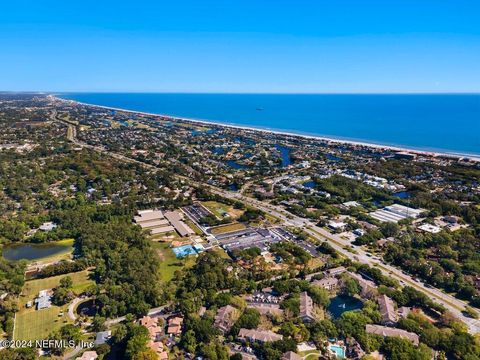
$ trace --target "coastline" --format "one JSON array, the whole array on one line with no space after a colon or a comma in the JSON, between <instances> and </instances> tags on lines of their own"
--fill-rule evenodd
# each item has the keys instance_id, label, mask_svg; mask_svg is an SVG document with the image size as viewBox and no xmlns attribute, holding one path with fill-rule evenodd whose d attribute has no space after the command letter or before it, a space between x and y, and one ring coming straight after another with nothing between
<instances>
[{"instance_id":1,"label":"coastline","mask_svg":"<svg viewBox=\"0 0 480 360\"><path fill-rule=\"evenodd\" d=\"M87 106L99 108L107 110L118 111L147 116L164 117L180 121L203 125L211 125L235 129L260 132L265 134L286 136L308 140L317 140L335 144L345 144L351 146L357 146L370 148L380 150L380 149L398 152L404 152L417 155L431 157L439 157L458 160L463 159L467 159L473 162L480 162L480 155L432 150L417 149L398 145L378 144L365 141L344 139L318 135L301 134L293 132L257 127L238 125L206 120L187 118L165 114L152 113L107 106L88 103L62 98L58 95L49 95L57 100Z\"/></svg>"}]
</instances>

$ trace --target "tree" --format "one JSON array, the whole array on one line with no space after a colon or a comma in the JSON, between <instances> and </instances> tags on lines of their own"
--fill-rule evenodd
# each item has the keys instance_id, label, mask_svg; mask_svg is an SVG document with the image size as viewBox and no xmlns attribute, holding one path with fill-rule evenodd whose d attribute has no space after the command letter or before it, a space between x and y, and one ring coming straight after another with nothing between
<instances>
[{"instance_id":1,"label":"tree","mask_svg":"<svg viewBox=\"0 0 480 360\"><path fill-rule=\"evenodd\" d=\"M260 322L260 314L258 310L253 308L245 308L244 312L242 314L236 322L232 328L231 332L234 334L238 333L238 332L241 328L252 329L257 328Z\"/></svg>"},{"instance_id":2,"label":"tree","mask_svg":"<svg viewBox=\"0 0 480 360\"><path fill-rule=\"evenodd\" d=\"M156 353L153 349L147 348L146 350L133 355L132 360L156 360L158 359L158 355Z\"/></svg>"},{"instance_id":3,"label":"tree","mask_svg":"<svg viewBox=\"0 0 480 360\"><path fill-rule=\"evenodd\" d=\"M106 328L105 324L106 318L96 315L93 320L92 325L92 329L97 332L102 331L104 331Z\"/></svg>"},{"instance_id":4,"label":"tree","mask_svg":"<svg viewBox=\"0 0 480 360\"><path fill-rule=\"evenodd\" d=\"M432 357L432 353L429 348L422 344L418 348L414 347L410 341L406 339L395 337L387 337L384 342L383 346L381 348L382 352L386 354L387 358L393 360L430 360Z\"/></svg>"},{"instance_id":5,"label":"tree","mask_svg":"<svg viewBox=\"0 0 480 360\"><path fill-rule=\"evenodd\" d=\"M360 293L360 286L358 281L357 280L350 277L346 277L343 282L341 293L345 295L352 296L356 295Z\"/></svg>"},{"instance_id":6,"label":"tree","mask_svg":"<svg viewBox=\"0 0 480 360\"><path fill-rule=\"evenodd\" d=\"M312 298L313 302L325 308L330 304L330 296L327 290L319 287L317 286L311 286L308 290L309 296Z\"/></svg>"},{"instance_id":7,"label":"tree","mask_svg":"<svg viewBox=\"0 0 480 360\"><path fill-rule=\"evenodd\" d=\"M31 348L6 348L0 351L0 360L34 360L37 358L36 355L36 351L33 347Z\"/></svg>"},{"instance_id":8,"label":"tree","mask_svg":"<svg viewBox=\"0 0 480 360\"><path fill-rule=\"evenodd\" d=\"M68 289L72 287L73 286L73 282L70 276L66 276L60 280L60 287L66 288Z\"/></svg>"},{"instance_id":9,"label":"tree","mask_svg":"<svg viewBox=\"0 0 480 360\"><path fill-rule=\"evenodd\" d=\"M192 330L187 330L182 336L181 345L187 352L191 353L195 353L196 348L197 344L195 336L195 332Z\"/></svg>"},{"instance_id":10,"label":"tree","mask_svg":"<svg viewBox=\"0 0 480 360\"><path fill-rule=\"evenodd\" d=\"M149 339L148 330L144 326L134 325L131 330L131 335L127 342L125 354L128 359L134 359L134 357L140 353L145 352L147 349L146 344Z\"/></svg>"},{"instance_id":11,"label":"tree","mask_svg":"<svg viewBox=\"0 0 480 360\"><path fill-rule=\"evenodd\" d=\"M399 232L400 228L398 224L393 222L385 222L380 225L380 230L385 237L392 237L396 236Z\"/></svg>"}]
</instances>

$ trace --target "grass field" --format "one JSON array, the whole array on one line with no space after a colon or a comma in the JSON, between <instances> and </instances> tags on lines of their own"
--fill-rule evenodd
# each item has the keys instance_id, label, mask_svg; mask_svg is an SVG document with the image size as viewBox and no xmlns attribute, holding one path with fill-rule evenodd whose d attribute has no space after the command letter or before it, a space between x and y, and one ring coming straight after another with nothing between
<instances>
[{"instance_id":1,"label":"grass field","mask_svg":"<svg viewBox=\"0 0 480 360\"><path fill-rule=\"evenodd\" d=\"M223 219L225 214L226 214L235 219L239 217L243 214L244 210L239 209L235 209L235 208L229 205L214 201L206 201L201 203L208 209L216 216L221 219Z\"/></svg>"},{"instance_id":2,"label":"grass field","mask_svg":"<svg viewBox=\"0 0 480 360\"><path fill-rule=\"evenodd\" d=\"M26 282L22 291L19 302L19 311L16 315L14 337L15 340L31 340L48 338L48 335L65 324L69 322L66 315L66 311L68 304L61 307L52 305L49 309L37 310L33 307L28 309L25 306L28 301L33 301L40 290L55 288L59 283L61 278L67 276L67 274L48 278L32 280ZM72 279L74 285L73 288L74 292L79 293L94 282L89 279L89 274L88 269L80 272L68 274ZM58 315L63 311L63 316Z\"/></svg>"},{"instance_id":3,"label":"grass field","mask_svg":"<svg viewBox=\"0 0 480 360\"><path fill-rule=\"evenodd\" d=\"M231 224L218 226L210 229L212 233L212 234L216 235L245 229L246 227L244 224L240 223L233 223Z\"/></svg>"},{"instance_id":4,"label":"grass field","mask_svg":"<svg viewBox=\"0 0 480 360\"><path fill-rule=\"evenodd\" d=\"M216 249L208 250L214 253L220 257L224 259L231 260L231 259L227 252L221 248L214 248Z\"/></svg>"},{"instance_id":5,"label":"grass field","mask_svg":"<svg viewBox=\"0 0 480 360\"><path fill-rule=\"evenodd\" d=\"M171 280L174 276L175 271L183 269L185 267L189 267L193 266L196 260L195 256L188 256L183 259L178 259L173 252L168 243L160 242L152 242L152 246L156 249L158 254L160 258L160 267L159 271L162 281L167 282Z\"/></svg>"}]
</instances>

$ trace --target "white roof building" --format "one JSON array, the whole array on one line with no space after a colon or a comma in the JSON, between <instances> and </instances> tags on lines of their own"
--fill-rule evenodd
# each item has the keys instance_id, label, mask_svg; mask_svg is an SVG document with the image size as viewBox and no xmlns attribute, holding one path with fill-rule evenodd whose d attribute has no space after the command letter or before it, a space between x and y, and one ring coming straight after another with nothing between
<instances>
[{"instance_id":1,"label":"white roof building","mask_svg":"<svg viewBox=\"0 0 480 360\"><path fill-rule=\"evenodd\" d=\"M426 223L418 227L419 230L430 233L435 234L441 232L441 228L437 226Z\"/></svg>"}]
</instances>

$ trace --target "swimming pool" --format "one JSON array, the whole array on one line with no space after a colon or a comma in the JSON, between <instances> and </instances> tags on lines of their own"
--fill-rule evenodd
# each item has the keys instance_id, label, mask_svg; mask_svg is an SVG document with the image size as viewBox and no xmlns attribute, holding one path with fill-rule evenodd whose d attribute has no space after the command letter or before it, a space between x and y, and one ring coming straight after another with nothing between
<instances>
[{"instance_id":1,"label":"swimming pool","mask_svg":"<svg viewBox=\"0 0 480 360\"><path fill-rule=\"evenodd\" d=\"M172 249L175 254L177 258L181 258L191 255L197 254L197 253L193 247L192 245L185 245L183 246L177 247Z\"/></svg>"},{"instance_id":2,"label":"swimming pool","mask_svg":"<svg viewBox=\"0 0 480 360\"><path fill-rule=\"evenodd\" d=\"M330 346L329 344L329 349L339 358L345 358L345 348L346 347L342 346L331 344Z\"/></svg>"},{"instance_id":3,"label":"swimming pool","mask_svg":"<svg viewBox=\"0 0 480 360\"><path fill-rule=\"evenodd\" d=\"M197 245L186 245L178 247L173 248L172 250L177 258L181 258L185 257L189 255L195 255L204 251L204 247L199 244L195 244Z\"/></svg>"}]
</instances>

